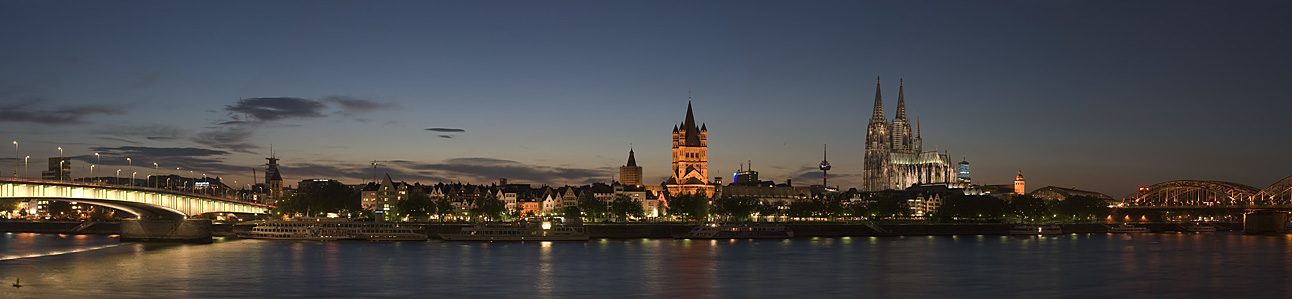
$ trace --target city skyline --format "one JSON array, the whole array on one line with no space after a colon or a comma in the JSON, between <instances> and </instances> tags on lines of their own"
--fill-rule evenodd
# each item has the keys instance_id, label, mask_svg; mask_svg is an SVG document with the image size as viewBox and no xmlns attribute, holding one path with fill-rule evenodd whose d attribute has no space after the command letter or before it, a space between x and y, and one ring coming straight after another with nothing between
<instances>
[{"instance_id":1,"label":"city skyline","mask_svg":"<svg viewBox=\"0 0 1292 299\"><path fill-rule=\"evenodd\" d=\"M0 36L16 46L0 48L0 133L18 144L18 151L0 151L0 171L9 177L25 155L39 161L65 153L74 159L73 176L86 176L92 163L97 177L131 164L139 174L205 174L246 185L254 167L262 177L271 143L288 185L304 179L329 178L354 183L373 180L372 161L378 161L377 178L386 173L401 181L490 183L500 178L533 184L572 185L610 181L633 149L645 184L655 185L669 178L668 127L682 123L690 92L695 115L710 131L709 175L727 177L750 160L764 179L810 186L820 181L821 143L830 143L831 185L860 188L864 150L876 75L882 78L887 118L892 119L899 77L904 83L908 116L921 122L925 150L949 151L952 162L967 158L975 184L1010 184L1021 169L1030 189L1051 185L1097 191L1119 198L1142 186L1178 179L1231 181L1261 188L1292 174L1280 167L1292 161L1282 150L1292 144L1276 132L1290 123L1278 113L1290 108L1280 83L1290 78L1288 23L1277 14L1289 5L1275 2L1011 3L820 3L800 5L773 2L719 3L377 3L318 2L121 4L117 3L7 1L0 5ZM41 166L25 174L38 177Z\"/></svg>"}]
</instances>

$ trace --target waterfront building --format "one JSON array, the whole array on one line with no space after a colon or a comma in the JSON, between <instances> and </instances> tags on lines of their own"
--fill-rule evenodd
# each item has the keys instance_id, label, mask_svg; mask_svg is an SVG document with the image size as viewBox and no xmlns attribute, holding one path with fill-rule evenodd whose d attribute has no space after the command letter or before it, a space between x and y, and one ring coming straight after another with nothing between
<instances>
[{"instance_id":1,"label":"waterfront building","mask_svg":"<svg viewBox=\"0 0 1292 299\"><path fill-rule=\"evenodd\" d=\"M703 194L707 196L713 196L716 187L708 183L707 136L707 125L702 123L698 125L695 120L689 98L685 119L680 126L675 126L672 133L672 165L670 178L662 184L669 194L675 195L686 194Z\"/></svg>"},{"instance_id":2,"label":"waterfront building","mask_svg":"<svg viewBox=\"0 0 1292 299\"><path fill-rule=\"evenodd\" d=\"M868 125L863 170L863 191L899 190L917 184L952 183L955 171L948 156L935 151L923 151L918 119L913 129L907 117L904 96L904 88L899 80L899 89L897 113L893 121L889 122L884 115L881 90L877 79L876 92L872 117Z\"/></svg>"},{"instance_id":3,"label":"waterfront building","mask_svg":"<svg viewBox=\"0 0 1292 299\"><path fill-rule=\"evenodd\" d=\"M635 157L633 150L630 148L628 160L626 165L620 167L620 182L625 185L640 186L642 185L642 177L643 169L636 164Z\"/></svg>"}]
</instances>

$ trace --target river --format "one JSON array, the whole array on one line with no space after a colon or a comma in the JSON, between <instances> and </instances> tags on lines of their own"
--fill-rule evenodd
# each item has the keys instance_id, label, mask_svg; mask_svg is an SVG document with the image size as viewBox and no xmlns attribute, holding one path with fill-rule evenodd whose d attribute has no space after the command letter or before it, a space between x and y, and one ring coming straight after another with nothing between
<instances>
[{"instance_id":1,"label":"river","mask_svg":"<svg viewBox=\"0 0 1292 299\"><path fill-rule=\"evenodd\" d=\"M2 233L0 241L0 279L4 279L0 298L356 298L468 297L539 298L1083 298L1113 297L1196 298L1204 297L1285 298L1292 294L1292 237L1227 234L1080 234L1024 237L1004 236L812 238L782 240L742 240L596 239L586 242L479 243L467 242L341 242L226 240L200 245L122 243L110 236ZM8 286L21 277L22 289Z\"/></svg>"}]
</instances>

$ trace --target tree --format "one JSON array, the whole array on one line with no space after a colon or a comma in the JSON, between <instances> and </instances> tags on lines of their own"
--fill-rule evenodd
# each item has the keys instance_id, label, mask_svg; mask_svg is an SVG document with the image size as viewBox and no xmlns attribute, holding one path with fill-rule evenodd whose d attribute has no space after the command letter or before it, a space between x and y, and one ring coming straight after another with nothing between
<instances>
[{"instance_id":1,"label":"tree","mask_svg":"<svg viewBox=\"0 0 1292 299\"><path fill-rule=\"evenodd\" d=\"M949 221L955 219L975 219L979 220L988 219L998 219L1004 216L1008 210L1008 204L1003 200L992 196L984 195L974 195L970 196L960 195L949 195L943 198L943 203L933 213L933 217L942 221Z\"/></svg>"},{"instance_id":2,"label":"tree","mask_svg":"<svg viewBox=\"0 0 1292 299\"><path fill-rule=\"evenodd\" d=\"M905 199L897 198L884 194L871 195L869 199L860 203L854 203L854 205L861 204L862 206L853 208L854 214L860 212L871 219L888 218L903 216L909 216L911 213L909 205Z\"/></svg>"},{"instance_id":3,"label":"tree","mask_svg":"<svg viewBox=\"0 0 1292 299\"><path fill-rule=\"evenodd\" d=\"M444 221L448 216L453 215L457 212L451 200L447 198L440 198L434 201L435 207L435 213L440 220L440 222L444 222Z\"/></svg>"},{"instance_id":4,"label":"tree","mask_svg":"<svg viewBox=\"0 0 1292 299\"><path fill-rule=\"evenodd\" d=\"M1102 218L1108 215L1111 210L1108 206L1108 202L1100 198L1085 196L1071 196L1064 200L1053 203L1052 206L1053 213L1061 217L1072 217L1073 220L1095 218Z\"/></svg>"},{"instance_id":5,"label":"tree","mask_svg":"<svg viewBox=\"0 0 1292 299\"><path fill-rule=\"evenodd\" d=\"M645 214L644 208L642 208L641 202L624 195L617 195L614 200L610 203L609 208L610 213L614 215L619 221L626 221L629 216L633 216L640 217Z\"/></svg>"},{"instance_id":6,"label":"tree","mask_svg":"<svg viewBox=\"0 0 1292 299\"><path fill-rule=\"evenodd\" d=\"M277 204L276 212L283 213L304 213L310 216L323 215L327 213L357 213L363 210L361 202L360 194L357 190L335 181L323 181L303 185L291 196Z\"/></svg>"},{"instance_id":7,"label":"tree","mask_svg":"<svg viewBox=\"0 0 1292 299\"><path fill-rule=\"evenodd\" d=\"M708 217L710 208L709 203L709 198L703 194L681 194L669 200L667 212L671 215L682 219L695 220L703 220Z\"/></svg>"},{"instance_id":8,"label":"tree","mask_svg":"<svg viewBox=\"0 0 1292 299\"><path fill-rule=\"evenodd\" d=\"M782 206L774 203L768 202L760 202L756 209L756 210L760 217L769 217L773 220L778 217L783 215Z\"/></svg>"},{"instance_id":9,"label":"tree","mask_svg":"<svg viewBox=\"0 0 1292 299\"><path fill-rule=\"evenodd\" d=\"M475 199L472 206L468 211L473 217L482 217L488 219L500 219L506 210L506 206L505 203L494 195L490 193Z\"/></svg>"},{"instance_id":10,"label":"tree","mask_svg":"<svg viewBox=\"0 0 1292 299\"><path fill-rule=\"evenodd\" d=\"M5 198L0 200L0 211L15 211L19 209L22 199L18 198Z\"/></svg>"},{"instance_id":11,"label":"tree","mask_svg":"<svg viewBox=\"0 0 1292 299\"><path fill-rule=\"evenodd\" d=\"M608 211L608 207L605 202L596 198L589 192L584 192L584 194L578 198L578 208L593 222L597 221L597 219L604 218Z\"/></svg>"},{"instance_id":12,"label":"tree","mask_svg":"<svg viewBox=\"0 0 1292 299\"><path fill-rule=\"evenodd\" d=\"M409 192L408 198L397 203L397 210L401 213L408 216L414 221L421 219L426 219L436 211L436 203L419 187L413 187Z\"/></svg>"},{"instance_id":13,"label":"tree","mask_svg":"<svg viewBox=\"0 0 1292 299\"><path fill-rule=\"evenodd\" d=\"M582 218L582 213L581 209L577 206L567 206L563 208L563 216L567 218Z\"/></svg>"},{"instance_id":14,"label":"tree","mask_svg":"<svg viewBox=\"0 0 1292 299\"><path fill-rule=\"evenodd\" d=\"M1042 218L1048 218L1052 215L1050 208L1044 200L1025 195L1020 195L1012 198L1009 203L1009 211L1013 216L1025 221L1035 221Z\"/></svg>"},{"instance_id":15,"label":"tree","mask_svg":"<svg viewBox=\"0 0 1292 299\"><path fill-rule=\"evenodd\" d=\"M749 220L753 212L758 209L759 203L756 199L748 197L725 197L714 200L713 214L717 216L725 216L728 221L745 221Z\"/></svg>"}]
</instances>

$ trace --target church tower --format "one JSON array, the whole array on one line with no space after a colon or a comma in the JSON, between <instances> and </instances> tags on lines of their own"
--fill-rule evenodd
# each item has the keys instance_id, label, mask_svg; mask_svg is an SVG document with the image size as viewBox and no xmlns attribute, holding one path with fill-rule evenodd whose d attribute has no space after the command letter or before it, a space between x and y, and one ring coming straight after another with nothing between
<instances>
[{"instance_id":1,"label":"church tower","mask_svg":"<svg viewBox=\"0 0 1292 299\"><path fill-rule=\"evenodd\" d=\"M891 148L891 139L889 132L888 124L883 112L882 97L878 78L877 76L876 90L874 102L873 114L867 129L866 143L863 170L863 191L879 191L887 189L884 165Z\"/></svg>"},{"instance_id":2,"label":"church tower","mask_svg":"<svg viewBox=\"0 0 1292 299\"><path fill-rule=\"evenodd\" d=\"M265 183L269 188L269 203L274 204L282 198L283 190L283 180L278 169L278 158L276 158L271 147L271 157L267 158L268 162L265 177Z\"/></svg>"},{"instance_id":3,"label":"church tower","mask_svg":"<svg viewBox=\"0 0 1292 299\"><path fill-rule=\"evenodd\" d=\"M636 164L633 150L630 148L629 156L626 165L620 167L620 180L623 185L642 186L642 168Z\"/></svg>"},{"instance_id":4,"label":"church tower","mask_svg":"<svg viewBox=\"0 0 1292 299\"><path fill-rule=\"evenodd\" d=\"M1020 169L1018 173L1014 182L1014 193L1020 195L1025 194L1026 190L1025 189L1025 181L1021 173Z\"/></svg>"},{"instance_id":5,"label":"church tower","mask_svg":"<svg viewBox=\"0 0 1292 299\"><path fill-rule=\"evenodd\" d=\"M702 192L707 196L712 196L715 190L714 186L708 184L707 149L707 128L705 124L696 125L690 100L688 96L688 105L685 118L680 127L675 126L672 135L672 174L669 180L665 182L665 186L670 194L693 194Z\"/></svg>"},{"instance_id":6,"label":"church tower","mask_svg":"<svg viewBox=\"0 0 1292 299\"><path fill-rule=\"evenodd\" d=\"M899 78L899 91L897 109L896 115L890 126L891 146L893 152L916 152L914 145L914 138L912 134L910 122L907 117L904 96L904 89L902 81Z\"/></svg>"}]
</instances>

